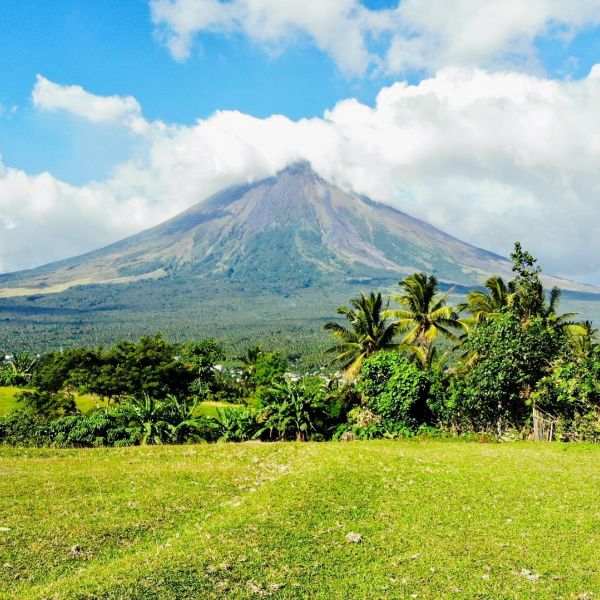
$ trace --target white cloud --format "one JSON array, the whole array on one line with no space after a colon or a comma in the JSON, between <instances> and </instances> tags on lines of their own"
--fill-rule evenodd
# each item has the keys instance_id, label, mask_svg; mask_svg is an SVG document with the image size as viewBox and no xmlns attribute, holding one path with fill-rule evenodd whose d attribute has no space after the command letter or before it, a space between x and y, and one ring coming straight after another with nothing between
<instances>
[{"instance_id":1,"label":"white cloud","mask_svg":"<svg viewBox=\"0 0 600 600\"><path fill-rule=\"evenodd\" d=\"M600 66L596 66L585 80L563 83L529 75L461 68L446 69L416 85L398 83L381 91L374 108L351 99L341 102L321 118L293 121L281 115L260 119L237 112L218 112L192 126L148 127L141 137L143 149L117 168L109 179L79 187L67 185L46 174L33 177L14 169L0 168L0 270L21 268L86 251L159 222L228 185L267 176L297 160L308 159L322 176L345 187L392 204L467 241L506 255L517 238L538 256L547 271L600 283L597 257L600 253L600 118Z\"/></svg>"},{"instance_id":2,"label":"white cloud","mask_svg":"<svg viewBox=\"0 0 600 600\"><path fill-rule=\"evenodd\" d=\"M142 115L141 108L137 100L130 96L100 96L89 93L78 85L60 85L52 82L38 74L32 94L32 99L36 108L47 111L67 111L77 116L95 123L105 123L122 124L135 133L145 133L149 125Z\"/></svg>"},{"instance_id":3,"label":"white cloud","mask_svg":"<svg viewBox=\"0 0 600 600\"><path fill-rule=\"evenodd\" d=\"M569 39L584 27L600 24L600 0L485 0L402 0L395 9L369 10L357 0L221 0L150 0L152 17L160 36L176 59L187 59L195 38L206 32L226 34L241 33L253 42L271 49L281 49L293 43L300 37L307 37L319 48L330 56L344 72L350 75L363 75L372 68L393 73L416 69L432 72L449 65L470 66L500 64L535 66L536 56L533 42L538 36Z\"/></svg>"},{"instance_id":4,"label":"white cloud","mask_svg":"<svg viewBox=\"0 0 600 600\"><path fill-rule=\"evenodd\" d=\"M281 0L233 0L229 3L216 0L151 0L152 16L173 56L180 60L188 57L194 38L198 33L207 31L225 33L242 32L255 42L266 45L269 49L277 51L303 35L308 35L319 48L331 55L341 68L350 73L363 73L374 58L368 52L365 35L385 26L384 12L378 15L364 8L355 0L306 0L302 2Z\"/></svg>"}]
</instances>

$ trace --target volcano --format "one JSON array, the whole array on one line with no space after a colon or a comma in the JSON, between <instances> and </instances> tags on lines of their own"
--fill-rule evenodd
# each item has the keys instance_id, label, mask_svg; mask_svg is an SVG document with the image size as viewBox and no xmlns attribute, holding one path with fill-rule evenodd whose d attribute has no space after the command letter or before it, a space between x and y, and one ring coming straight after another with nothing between
<instances>
[{"instance_id":1,"label":"volcano","mask_svg":"<svg viewBox=\"0 0 600 600\"><path fill-rule=\"evenodd\" d=\"M305 287L397 278L416 271L434 273L442 283L476 286L492 274L510 275L510 263L500 256L463 242L394 208L342 190L319 177L306 162L287 167L275 176L255 183L228 188L159 225L96 251L34 269L0 276L0 294L5 297L60 292L75 286L106 284L126 284L143 280L227 281L246 285L257 284L268 287ZM567 289L570 282L561 282Z\"/></svg>"}]
</instances>

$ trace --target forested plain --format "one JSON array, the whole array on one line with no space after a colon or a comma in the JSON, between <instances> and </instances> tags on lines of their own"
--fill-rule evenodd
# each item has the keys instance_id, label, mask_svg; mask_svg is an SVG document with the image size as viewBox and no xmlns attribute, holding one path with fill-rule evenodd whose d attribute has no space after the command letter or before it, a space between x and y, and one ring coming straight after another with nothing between
<instances>
[{"instance_id":1,"label":"forested plain","mask_svg":"<svg viewBox=\"0 0 600 600\"><path fill-rule=\"evenodd\" d=\"M117 445L205 441L366 439L386 437L481 435L504 439L539 438L578 441L599 441L600 352L593 323L560 310L560 289L544 290L537 260L517 244L512 255L514 276L509 282L497 276L487 280L485 288L470 291L461 305L452 304L451 291L441 292L436 276L418 272L400 280L396 291L387 297L378 291L362 293L337 309L336 319L314 323L331 341L319 367L306 371L299 362L303 350L290 344L284 351L264 346L252 338L235 353L213 338L174 344L160 334L108 345L66 348L36 355L26 351L9 354L0 370L1 384L19 389L8 401L13 409L0 419L0 439L4 444L76 446ZM97 398L84 409L81 398ZM216 409L207 414L207 402Z\"/></svg>"}]
</instances>

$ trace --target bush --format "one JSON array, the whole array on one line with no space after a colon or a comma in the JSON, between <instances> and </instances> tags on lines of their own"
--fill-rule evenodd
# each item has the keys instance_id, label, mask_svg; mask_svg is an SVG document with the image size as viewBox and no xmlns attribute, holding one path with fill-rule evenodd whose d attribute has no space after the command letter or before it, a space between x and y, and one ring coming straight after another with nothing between
<instances>
[{"instance_id":1,"label":"bush","mask_svg":"<svg viewBox=\"0 0 600 600\"><path fill-rule=\"evenodd\" d=\"M135 434L112 415L104 411L96 411L87 415L74 415L58 418L47 423L47 428L49 439L53 445L60 447L88 447L133 445L136 441Z\"/></svg>"},{"instance_id":2,"label":"bush","mask_svg":"<svg viewBox=\"0 0 600 600\"><path fill-rule=\"evenodd\" d=\"M380 416L383 421L399 423L405 428L414 431L422 424L431 424L433 420L433 413L427 401L429 395L430 381L426 373L420 370L399 353L392 351L385 351L376 353L364 361L361 369L359 382L357 388L358 392L362 394L364 404L376 415Z\"/></svg>"},{"instance_id":3,"label":"bush","mask_svg":"<svg viewBox=\"0 0 600 600\"><path fill-rule=\"evenodd\" d=\"M472 329L465 346L474 358L473 362L462 374L458 373L451 387L449 402L449 417L457 425L467 429L482 430L494 429L498 435L509 429L521 430L528 423L530 415L529 397L539 380L548 373L552 362L564 347L564 339L561 333L538 318L523 323L513 314L503 314L496 319L479 324Z\"/></svg>"},{"instance_id":4,"label":"bush","mask_svg":"<svg viewBox=\"0 0 600 600\"><path fill-rule=\"evenodd\" d=\"M591 355L574 360L568 355L556 361L550 374L540 380L531 396L532 402L544 411L557 418L558 422L556 433L559 439L572 440L600 441L600 349L596 348Z\"/></svg>"},{"instance_id":5,"label":"bush","mask_svg":"<svg viewBox=\"0 0 600 600\"><path fill-rule=\"evenodd\" d=\"M323 439L329 432L330 415L328 409L326 389L321 380L308 377L296 382L286 380L263 390L259 398L256 410L259 428L253 437L268 440L290 440L303 441L317 437Z\"/></svg>"},{"instance_id":6,"label":"bush","mask_svg":"<svg viewBox=\"0 0 600 600\"><path fill-rule=\"evenodd\" d=\"M45 419L49 419L60 416L77 414L79 412L75 402L74 396L68 392L51 392L35 390L26 390L17 394L17 399L24 404L26 408L41 418Z\"/></svg>"},{"instance_id":7,"label":"bush","mask_svg":"<svg viewBox=\"0 0 600 600\"><path fill-rule=\"evenodd\" d=\"M0 363L0 386L18 386L21 382L21 378L19 374L10 364L6 364Z\"/></svg>"},{"instance_id":8,"label":"bush","mask_svg":"<svg viewBox=\"0 0 600 600\"><path fill-rule=\"evenodd\" d=\"M244 407L240 409L235 409L231 408L218 410L218 416L217 421L219 428L219 439L228 442L240 442L249 440L253 438L259 429L256 411L250 407Z\"/></svg>"},{"instance_id":9,"label":"bush","mask_svg":"<svg viewBox=\"0 0 600 600\"><path fill-rule=\"evenodd\" d=\"M0 444L11 446L38 447L47 446L51 444L51 438L48 428L48 421L41 418L31 411L24 411L21 410L13 412L6 416L0 417Z\"/></svg>"}]
</instances>

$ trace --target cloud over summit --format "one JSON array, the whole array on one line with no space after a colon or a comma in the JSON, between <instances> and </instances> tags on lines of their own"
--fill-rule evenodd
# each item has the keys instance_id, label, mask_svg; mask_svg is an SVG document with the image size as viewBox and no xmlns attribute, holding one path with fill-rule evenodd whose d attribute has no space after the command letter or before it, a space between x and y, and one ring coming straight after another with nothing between
<instances>
[{"instance_id":1,"label":"cloud over summit","mask_svg":"<svg viewBox=\"0 0 600 600\"><path fill-rule=\"evenodd\" d=\"M95 96L77 86L64 86L39 78L32 95L38 110L64 111L94 123L120 124L125 133L136 129L141 147L125 162L115 166L109 178L77 187L60 181L48 173L29 175L16 168L0 167L0 271L23 268L86 251L158 223L228 185L269 176L292 162L306 159L324 177L348 189L394 205L470 242L506 255L517 238L535 253L549 272L600 282L595 256L600 252L600 112L600 67L595 67L585 80L565 82L511 72L494 72L473 68L447 68L415 85L403 81L382 89L373 107L351 99L340 102L320 118L293 120L280 115L261 119L235 111L221 111L190 126L145 121L139 103L133 98Z\"/></svg>"}]
</instances>

